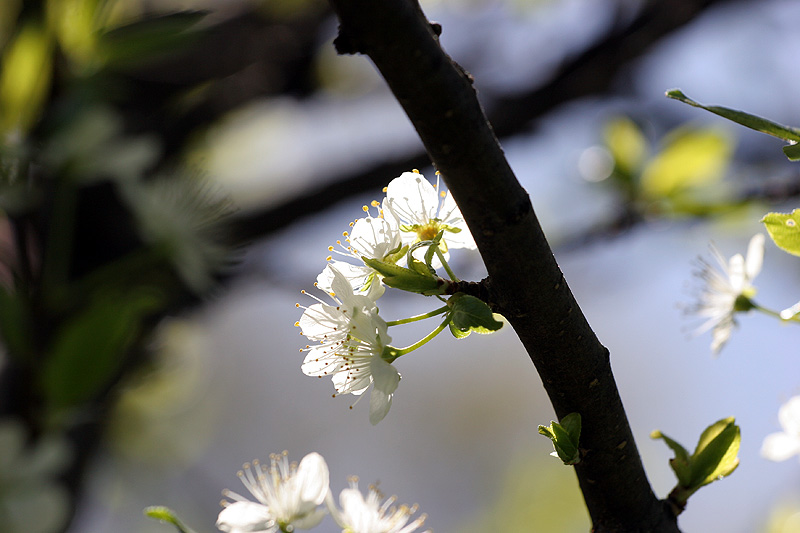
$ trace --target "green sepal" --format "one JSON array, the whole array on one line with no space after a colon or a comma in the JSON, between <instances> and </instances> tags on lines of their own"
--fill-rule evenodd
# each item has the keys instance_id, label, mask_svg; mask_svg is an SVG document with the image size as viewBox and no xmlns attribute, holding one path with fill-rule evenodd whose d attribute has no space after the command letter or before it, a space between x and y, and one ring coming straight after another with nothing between
<instances>
[{"instance_id":1,"label":"green sepal","mask_svg":"<svg viewBox=\"0 0 800 533\"><path fill-rule=\"evenodd\" d=\"M790 254L800 256L800 209L796 209L790 213L767 213L761 220L773 241L780 248Z\"/></svg>"},{"instance_id":2,"label":"green sepal","mask_svg":"<svg viewBox=\"0 0 800 533\"><path fill-rule=\"evenodd\" d=\"M498 330L502 327L503 322L496 320L489 306L479 298L461 293L457 293L450 298L447 303L451 308L451 322L456 328L465 333L472 331L483 333L493 332Z\"/></svg>"},{"instance_id":3,"label":"green sepal","mask_svg":"<svg viewBox=\"0 0 800 533\"><path fill-rule=\"evenodd\" d=\"M444 230L440 230L431 242L426 252L424 257L426 265L431 265L432 261L437 249L440 245Z\"/></svg>"},{"instance_id":4,"label":"green sepal","mask_svg":"<svg viewBox=\"0 0 800 533\"><path fill-rule=\"evenodd\" d=\"M435 270L430 267L425 263L416 259L412 258L410 264L410 268L417 273L427 277L434 278L436 275Z\"/></svg>"},{"instance_id":5,"label":"green sepal","mask_svg":"<svg viewBox=\"0 0 800 533\"><path fill-rule=\"evenodd\" d=\"M797 160L800 156L800 148L796 148L792 145L800 140L800 129L779 124L767 119L741 111L719 106L706 106L691 99L678 89L674 89L666 92L666 96L692 106L700 108L754 130L791 142L790 146L784 147L784 152L790 160Z\"/></svg>"},{"instance_id":6,"label":"green sepal","mask_svg":"<svg viewBox=\"0 0 800 533\"><path fill-rule=\"evenodd\" d=\"M185 525L175 514L171 509L163 506L151 506L144 509L143 512L146 516L175 526L180 533L196 533L192 529Z\"/></svg>"},{"instance_id":7,"label":"green sepal","mask_svg":"<svg viewBox=\"0 0 800 533\"><path fill-rule=\"evenodd\" d=\"M393 250L389 251L383 259L383 262L392 264L396 264L398 261L404 257L408 250L408 245L404 245L398 247Z\"/></svg>"},{"instance_id":8,"label":"green sepal","mask_svg":"<svg viewBox=\"0 0 800 533\"><path fill-rule=\"evenodd\" d=\"M385 284L391 287L407 291L428 295L443 294L448 286L448 282L439 278L424 275L414 270L378 260L365 257L362 256L362 260L371 268L377 271L382 277Z\"/></svg>"},{"instance_id":9,"label":"green sepal","mask_svg":"<svg viewBox=\"0 0 800 533\"><path fill-rule=\"evenodd\" d=\"M538 432L552 440L556 454L562 461L565 465L573 465L580 462L580 451L578 447L581 429L581 418L579 413L571 413L562 418L561 423L552 421L549 427L542 425L538 425Z\"/></svg>"},{"instance_id":10,"label":"green sepal","mask_svg":"<svg viewBox=\"0 0 800 533\"><path fill-rule=\"evenodd\" d=\"M678 443L669 437L657 430L650 433L651 439L663 439L670 449L675 452L675 457L669 460L669 464L675 473L680 486L689 486L691 479L691 470L690 457L688 451Z\"/></svg>"}]
</instances>

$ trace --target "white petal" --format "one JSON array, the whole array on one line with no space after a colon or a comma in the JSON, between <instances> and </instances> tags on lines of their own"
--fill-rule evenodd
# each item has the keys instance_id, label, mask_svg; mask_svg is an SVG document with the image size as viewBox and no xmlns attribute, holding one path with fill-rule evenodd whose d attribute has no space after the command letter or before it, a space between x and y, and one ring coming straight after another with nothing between
<instances>
[{"instance_id":1,"label":"white petal","mask_svg":"<svg viewBox=\"0 0 800 533\"><path fill-rule=\"evenodd\" d=\"M301 460L296 474L297 478L297 482L300 488L300 497L303 501L312 502L317 505L322 504L329 489L329 471L326 463L323 457L319 454L314 452L307 455Z\"/></svg>"},{"instance_id":2,"label":"white petal","mask_svg":"<svg viewBox=\"0 0 800 533\"><path fill-rule=\"evenodd\" d=\"M779 421L786 434L800 438L800 396L794 396L780 407L778 416Z\"/></svg>"},{"instance_id":3,"label":"white petal","mask_svg":"<svg viewBox=\"0 0 800 533\"><path fill-rule=\"evenodd\" d=\"M406 172L392 180L387 187L386 200L386 205L393 215L402 222L409 224L424 223L436 216L438 209L438 195L435 189L420 173Z\"/></svg>"},{"instance_id":4,"label":"white petal","mask_svg":"<svg viewBox=\"0 0 800 533\"><path fill-rule=\"evenodd\" d=\"M719 321L719 322L714 328L712 334L712 351L714 354L718 354L730 338L735 323L732 316L727 316Z\"/></svg>"},{"instance_id":5,"label":"white petal","mask_svg":"<svg viewBox=\"0 0 800 533\"><path fill-rule=\"evenodd\" d=\"M375 357L371 364L371 369L374 382L374 386L370 398L370 422L374 425L381 421L388 413L391 407L393 393L396 390L400 380L400 375L394 367L379 357Z\"/></svg>"},{"instance_id":6,"label":"white petal","mask_svg":"<svg viewBox=\"0 0 800 533\"><path fill-rule=\"evenodd\" d=\"M267 506L249 501L239 501L231 504L225 507L220 513L216 524L217 528L224 532L231 533L248 533L255 532L270 531L273 521L272 517Z\"/></svg>"},{"instance_id":7,"label":"white petal","mask_svg":"<svg viewBox=\"0 0 800 533\"><path fill-rule=\"evenodd\" d=\"M316 277L318 288L328 293L333 292L334 269L344 276L347 280L350 286L358 288L363 284L365 278L371 273L371 269L363 265L355 265L341 261L334 261L329 265Z\"/></svg>"},{"instance_id":8,"label":"white petal","mask_svg":"<svg viewBox=\"0 0 800 533\"><path fill-rule=\"evenodd\" d=\"M390 251L400 246L401 240L399 231L388 222L381 218L377 218L367 217L356 221L352 228L349 239L354 252L359 256L382 260Z\"/></svg>"},{"instance_id":9,"label":"white petal","mask_svg":"<svg viewBox=\"0 0 800 533\"><path fill-rule=\"evenodd\" d=\"M736 296L741 293L746 286L747 277L745 269L745 260L741 254L737 254L730 258L728 269L728 276L730 285L733 291L737 293Z\"/></svg>"},{"instance_id":10,"label":"white petal","mask_svg":"<svg viewBox=\"0 0 800 533\"><path fill-rule=\"evenodd\" d=\"M751 239L748 246L746 265L746 273L749 280L754 279L758 274L762 268L763 262L765 239L763 234L756 234Z\"/></svg>"},{"instance_id":11,"label":"white petal","mask_svg":"<svg viewBox=\"0 0 800 533\"><path fill-rule=\"evenodd\" d=\"M762 457L777 462L783 461L791 457L796 454L800 453L800 439L790 436L784 433L773 433L766 436L762 444L761 453Z\"/></svg>"}]
</instances>

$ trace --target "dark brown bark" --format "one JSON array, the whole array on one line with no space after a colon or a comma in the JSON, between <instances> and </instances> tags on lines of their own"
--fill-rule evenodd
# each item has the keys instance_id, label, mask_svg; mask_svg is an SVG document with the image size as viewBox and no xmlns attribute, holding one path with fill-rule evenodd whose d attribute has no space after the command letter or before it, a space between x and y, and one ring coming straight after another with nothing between
<instances>
[{"instance_id":1,"label":"dark brown bark","mask_svg":"<svg viewBox=\"0 0 800 533\"><path fill-rule=\"evenodd\" d=\"M372 59L412 122L436 168L441 171L472 232L489 273L489 302L511 322L537 369L559 419L572 412L581 413L583 424L581 439L582 459L575 470L596 532L678 531L675 519L653 493L644 471L611 370L608 351L596 338L567 285L539 225L528 196L515 177L480 106L469 75L451 61L438 44L437 28L428 22L417 4L409 0L330 0L341 21L339 36L335 43L340 53L364 53Z\"/></svg>"}]
</instances>

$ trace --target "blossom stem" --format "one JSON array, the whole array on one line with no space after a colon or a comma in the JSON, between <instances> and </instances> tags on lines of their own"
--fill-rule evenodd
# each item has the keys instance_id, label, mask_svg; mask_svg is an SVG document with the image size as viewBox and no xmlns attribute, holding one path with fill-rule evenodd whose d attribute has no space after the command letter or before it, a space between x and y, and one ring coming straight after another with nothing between
<instances>
[{"instance_id":1,"label":"blossom stem","mask_svg":"<svg viewBox=\"0 0 800 533\"><path fill-rule=\"evenodd\" d=\"M436 245L435 252L451 280L456 282L460 281L449 266L449 265L445 258L440 248Z\"/></svg>"},{"instance_id":2,"label":"blossom stem","mask_svg":"<svg viewBox=\"0 0 800 533\"><path fill-rule=\"evenodd\" d=\"M800 323L800 315L794 314L785 319L782 313L762 306L751 301L752 309L759 311L765 314L779 319L785 322L791 322Z\"/></svg>"},{"instance_id":3,"label":"blossom stem","mask_svg":"<svg viewBox=\"0 0 800 533\"><path fill-rule=\"evenodd\" d=\"M387 352L383 356L390 364L399 357L419 348L431 340L443 330L450 321L450 315L448 314L439 326L423 338L413 344L403 348L387 347Z\"/></svg>"},{"instance_id":4,"label":"blossom stem","mask_svg":"<svg viewBox=\"0 0 800 533\"><path fill-rule=\"evenodd\" d=\"M392 326L404 324L413 322L421 320L435 316L443 313L449 310L449 306L446 305L439 308L424 314L417 315L403 319L392 321L387 321L386 324L388 326Z\"/></svg>"}]
</instances>

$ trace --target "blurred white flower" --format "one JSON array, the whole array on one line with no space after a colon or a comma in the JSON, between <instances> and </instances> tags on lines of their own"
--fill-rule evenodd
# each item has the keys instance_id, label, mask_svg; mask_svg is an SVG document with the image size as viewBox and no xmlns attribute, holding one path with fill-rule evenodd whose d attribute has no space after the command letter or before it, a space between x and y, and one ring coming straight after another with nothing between
<instances>
[{"instance_id":1,"label":"blurred white flower","mask_svg":"<svg viewBox=\"0 0 800 533\"><path fill-rule=\"evenodd\" d=\"M26 443L27 438L24 426L16 420L5 419L0 421L0 501L0 528L5 533L55 533L62 530L69 516L69 496L67 490L55 481L55 477L59 475L68 462L70 454L68 444L63 439L56 437L43 437L31 446Z\"/></svg>"},{"instance_id":2,"label":"blurred white flower","mask_svg":"<svg viewBox=\"0 0 800 533\"><path fill-rule=\"evenodd\" d=\"M299 464L289 463L287 451L279 455L272 455L269 468L255 460L252 464L245 464L242 471L237 474L250 493L256 498L257 503L228 490L223 491L224 497L236 500L232 503L223 500L224 509L220 512L216 526L222 531L230 533L260 532L265 533L272 533L297 529L310 529L319 524L325 514L325 509L320 507L329 491L329 471L324 459L318 453L311 453L305 456Z\"/></svg>"},{"instance_id":3,"label":"blurred white flower","mask_svg":"<svg viewBox=\"0 0 800 533\"><path fill-rule=\"evenodd\" d=\"M332 279L332 297L336 305L325 304L321 301L306 308L301 318L296 324L305 336L320 344L305 347L307 354L301 368L306 375L319 377L331 376L337 394L348 394L361 395L374 383L370 401L370 421L374 425L385 417L391 406L393 394L400 380L400 375L392 365L382 358L387 344L391 341L386 323L379 315L375 302L364 294L356 294L348 279L333 266L328 265Z\"/></svg>"},{"instance_id":4,"label":"blurred white flower","mask_svg":"<svg viewBox=\"0 0 800 533\"><path fill-rule=\"evenodd\" d=\"M343 529L343 533L409 533L416 530L422 526L426 518L424 514L409 523L409 519L418 510L416 505L409 507L405 505L396 508L393 504L397 500L394 495L381 503L382 496L375 486L370 486L368 496L364 498L357 485L357 478L352 478L351 487L342 490L339 497L341 510L335 508L330 499L328 503L331 513L338 525Z\"/></svg>"},{"instance_id":5,"label":"blurred white flower","mask_svg":"<svg viewBox=\"0 0 800 533\"><path fill-rule=\"evenodd\" d=\"M404 243L409 244L434 238L440 230L444 230L440 248L447 259L448 250L461 248L476 249L476 245L457 205L450 192L440 194L438 183L435 187L416 171L404 173L390 182L386 190L386 198L383 203L383 212L386 219L399 227Z\"/></svg>"},{"instance_id":6,"label":"blurred white flower","mask_svg":"<svg viewBox=\"0 0 800 533\"><path fill-rule=\"evenodd\" d=\"M704 282L698 303L688 310L707 320L696 330L695 335L712 329L712 342L711 347L714 354L718 353L729 339L733 328L736 324L735 313L751 310L754 305L750 299L756 294L752 282L760 271L763 263L764 247L764 234L758 234L750 238L746 258L737 253L727 261L713 245L710 246L712 254L719 265L720 270L701 258L701 269L696 275Z\"/></svg>"},{"instance_id":7,"label":"blurred white flower","mask_svg":"<svg viewBox=\"0 0 800 533\"><path fill-rule=\"evenodd\" d=\"M779 408L778 418L783 431L774 433L766 436L762 444L761 455L765 458L774 461L783 461L797 454L800 455L800 396L794 396Z\"/></svg>"}]
</instances>

